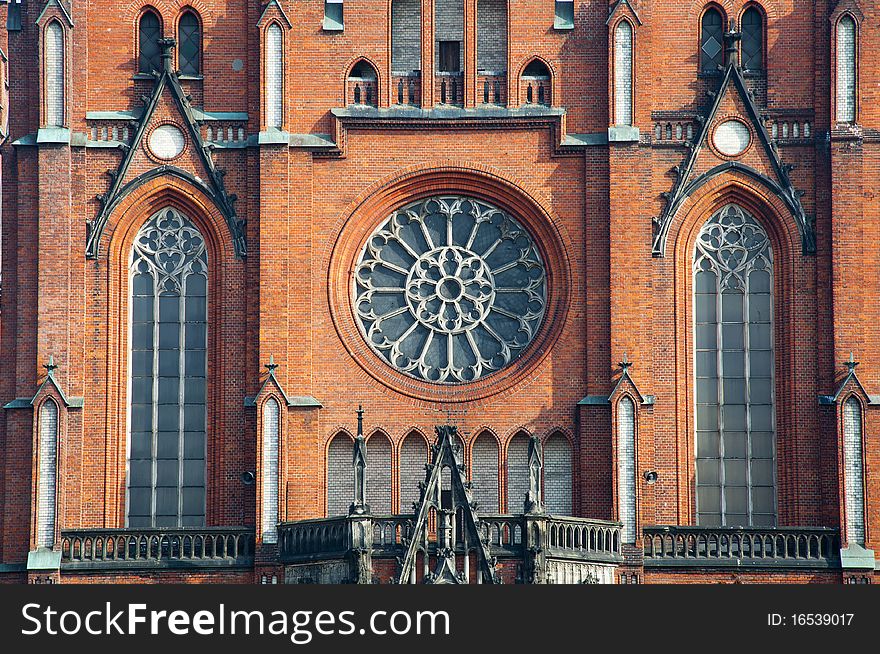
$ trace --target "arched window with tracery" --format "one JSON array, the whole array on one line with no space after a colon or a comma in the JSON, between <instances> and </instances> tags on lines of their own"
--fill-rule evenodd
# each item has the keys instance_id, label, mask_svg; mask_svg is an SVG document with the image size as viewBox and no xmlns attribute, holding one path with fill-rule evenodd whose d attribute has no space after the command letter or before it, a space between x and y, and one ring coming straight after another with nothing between
<instances>
[{"instance_id":1,"label":"arched window with tracery","mask_svg":"<svg viewBox=\"0 0 880 654\"><path fill-rule=\"evenodd\" d=\"M130 275L130 337L128 527L172 527L205 526L208 259L205 240L194 223L175 209L165 208L149 219L138 232L131 252Z\"/></svg>"},{"instance_id":2,"label":"arched window with tracery","mask_svg":"<svg viewBox=\"0 0 880 654\"><path fill-rule=\"evenodd\" d=\"M753 217L737 205L729 205L715 213L705 224L698 235L693 262L695 351L696 443L696 504L698 525L771 526L776 524L773 288L774 278L772 247L766 231Z\"/></svg>"}]
</instances>

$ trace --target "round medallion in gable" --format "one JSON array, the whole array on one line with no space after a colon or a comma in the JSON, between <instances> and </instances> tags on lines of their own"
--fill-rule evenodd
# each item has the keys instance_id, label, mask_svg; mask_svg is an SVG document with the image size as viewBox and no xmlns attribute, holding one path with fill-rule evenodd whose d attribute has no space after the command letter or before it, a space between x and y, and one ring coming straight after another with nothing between
<instances>
[{"instance_id":1,"label":"round medallion in gable","mask_svg":"<svg viewBox=\"0 0 880 654\"><path fill-rule=\"evenodd\" d=\"M717 126L713 135L713 144L716 150L723 155L729 157L736 157L741 155L749 148L752 138L750 130L743 122L733 119L729 119Z\"/></svg>"},{"instance_id":2,"label":"round medallion in gable","mask_svg":"<svg viewBox=\"0 0 880 654\"><path fill-rule=\"evenodd\" d=\"M183 153L186 145L186 139L184 134L176 125L170 124L163 124L152 130L148 139L148 147L151 154L157 158L166 161L175 159Z\"/></svg>"}]
</instances>

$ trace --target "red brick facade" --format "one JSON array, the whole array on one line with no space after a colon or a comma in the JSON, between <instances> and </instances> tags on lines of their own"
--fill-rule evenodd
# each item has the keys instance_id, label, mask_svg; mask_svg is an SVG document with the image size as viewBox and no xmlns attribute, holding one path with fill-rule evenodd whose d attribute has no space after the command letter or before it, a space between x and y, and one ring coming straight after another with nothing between
<instances>
[{"instance_id":1,"label":"red brick facade","mask_svg":"<svg viewBox=\"0 0 880 654\"><path fill-rule=\"evenodd\" d=\"M262 405L268 397L315 398L321 406L282 401L279 519L285 522L326 516L328 443L339 431L355 434L355 408L364 404L367 436L380 431L392 440L392 478L397 481L402 440L415 429L426 435L451 416L464 436L466 461L473 441L485 431L498 438L501 505L507 496L507 445L516 434L566 437L573 450L573 516L617 519L616 403L624 393L636 401L636 481L638 532L650 525L696 525L693 258L698 232L717 210L735 203L756 219L770 237L774 262L776 485L778 526L839 528L846 546L842 403L854 393L863 407L865 549L880 550L880 412L880 341L872 336L880 317L880 262L872 245L880 239L880 210L870 182L880 170L880 71L870 54L880 34L880 7L872 0L661 2L654 0L576 0L574 29L554 29L554 2L486 2L486 29L506 30L505 38L476 37L480 0L463 0L462 106L441 106L434 37L436 0L421 0L420 110L400 108L391 57L391 0L345 0L343 31L322 30L323 1L155 0L165 36L174 36L183 9L195 9L202 24L201 76L179 79L199 140L169 86L158 97L139 143L133 140L156 79L137 70L138 22L148 3L66 0L22 0L21 29L7 30L2 48L9 58L9 136L2 146L2 322L0 328L0 535L0 581L25 581L28 556L35 548L39 387L60 404L56 550L63 531L125 528L129 333L129 259L135 234L147 219L168 206L187 216L205 237L209 266L206 524L211 527L260 525ZM352 271L370 233L403 204L445 193L483 199L516 217L537 242L549 277L547 311L535 340L510 367L471 383L438 386L395 371L367 346L351 307ZM733 79L715 99L730 71L700 71L700 17L711 4L736 26L745 8L758 5L764 17L764 71L738 73L754 96L742 96ZM257 529L257 568L185 574L179 571L60 573L61 581L260 581L260 574L280 574ZM739 572L645 568L642 582L841 582L842 570ZM64 27L66 59L65 125L44 124L41 35L52 20ZM857 24L855 123L836 122L837 23L849 15ZM633 25L633 126L613 126L614 30L621 19ZM282 131L266 128L265 31L275 23L283 29L284 70ZM507 49L501 105L485 106L476 44ZM146 145L151 129L165 122L179 126L187 139L183 153L171 163L156 158ZM729 117L746 123L752 144L742 155L726 156L712 145L711 131ZM361 59L377 71L377 108L353 107L349 71ZM244 226L245 257L234 242L235 232L198 149L204 145ZM550 71L547 107L526 98L525 68L536 59ZM87 223L99 215L109 206L94 256L87 256ZM628 386L617 387L624 357L633 363ZM677 175L702 182L677 196ZM262 385L272 356L278 385ZM851 351L860 365L842 388ZM395 573L385 560L375 568L383 582ZM112 175L130 158L115 197ZM41 387L52 355L54 384ZM517 578L514 568L504 567L505 583Z\"/></svg>"}]
</instances>

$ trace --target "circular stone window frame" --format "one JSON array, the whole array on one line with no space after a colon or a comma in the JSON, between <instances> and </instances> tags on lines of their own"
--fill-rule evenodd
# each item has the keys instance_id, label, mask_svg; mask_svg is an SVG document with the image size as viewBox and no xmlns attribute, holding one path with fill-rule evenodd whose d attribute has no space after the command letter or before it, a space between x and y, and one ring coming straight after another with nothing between
<instances>
[{"instance_id":1,"label":"circular stone window frame","mask_svg":"<svg viewBox=\"0 0 880 654\"><path fill-rule=\"evenodd\" d=\"M175 121L171 120L165 120L152 125L144 135L142 143L145 151L150 159L156 163L161 164L167 164L177 161L187 153L190 145L190 138L188 137L187 130ZM169 158L165 158L161 157L154 152L151 146L151 139L155 130L165 126L171 126L179 130L183 137L184 143L183 147L179 153L173 157Z\"/></svg>"},{"instance_id":2,"label":"circular stone window frame","mask_svg":"<svg viewBox=\"0 0 880 654\"><path fill-rule=\"evenodd\" d=\"M740 116L736 114L718 117L714 123L708 141L711 151L718 157L727 161L734 161L742 158L748 154L754 147L758 135L754 128ZM720 127L729 122L735 122L745 127L749 135L749 142L746 148L739 153L734 155L726 154L720 150L716 144L715 139L717 131Z\"/></svg>"},{"instance_id":3,"label":"circular stone window frame","mask_svg":"<svg viewBox=\"0 0 880 654\"><path fill-rule=\"evenodd\" d=\"M522 188L495 175L480 171L457 169L436 169L408 174L370 193L352 208L337 230L328 268L327 289L330 315L342 344L355 363L373 378L393 391L422 401L450 403L473 401L500 394L531 378L552 350L566 322L572 285L570 263L564 244L566 240L560 232L554 219L542 204ZM352 290L354 272L367 240L396 210L415 202L442 195L470 197L488 203L509 214L527 230L544 264L546 279L546 304L543 320L535 336L518 357L499 370L473 381L438 383L421 380L398 370L373 350L364 337L355 314Z\"/></svg>"}]
</instances>

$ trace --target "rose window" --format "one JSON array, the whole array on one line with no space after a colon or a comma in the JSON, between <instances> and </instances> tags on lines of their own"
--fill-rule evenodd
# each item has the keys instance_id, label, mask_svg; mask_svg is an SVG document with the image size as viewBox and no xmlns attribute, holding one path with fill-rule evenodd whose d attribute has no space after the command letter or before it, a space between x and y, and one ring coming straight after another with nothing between
<instances>
[{"instance_id":1,"label":"rose window","mask_svg":"<svg viewBox=\"0 0 880 654\"><path fill-rule=\"evenodd\" d=\"M396 370L429 382L450 383L474 381L501 369L516 359L535 337L546 311L547 287L545 266L530 234L510 214L478 199L447 196L426 199L406 206L393 213L369 238L355 267L353 289L355 315L364 336L371 348Z\"/></svg>"}]
</instances>

